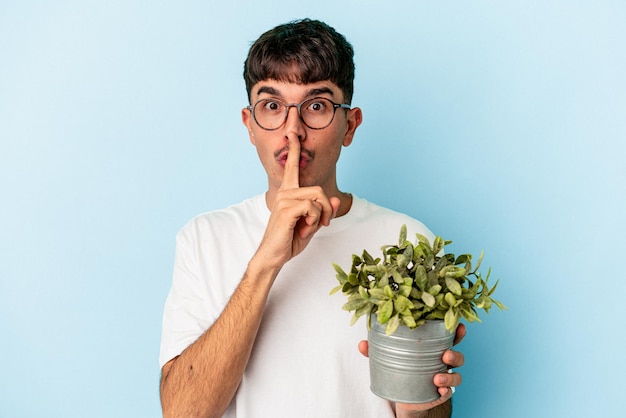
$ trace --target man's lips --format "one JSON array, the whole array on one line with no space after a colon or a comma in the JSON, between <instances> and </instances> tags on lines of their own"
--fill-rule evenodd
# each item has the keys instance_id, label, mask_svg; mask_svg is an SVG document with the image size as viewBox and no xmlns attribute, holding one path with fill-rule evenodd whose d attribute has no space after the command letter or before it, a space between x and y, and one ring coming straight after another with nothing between
<instances>
[{"instance_id":1,"label":"man's lips","mask_svg":"<svg viewBox=\"0 0 626 418\"><path fill-rule=\"evenodd\" d=\"M305 168L308 163L314 158L314 154L312 151L301 149L299 164L300 169ZM275 153L276 159L283 168L285 166L288 155L288 149L284 148Z\"/></svg>"}]
</instances>

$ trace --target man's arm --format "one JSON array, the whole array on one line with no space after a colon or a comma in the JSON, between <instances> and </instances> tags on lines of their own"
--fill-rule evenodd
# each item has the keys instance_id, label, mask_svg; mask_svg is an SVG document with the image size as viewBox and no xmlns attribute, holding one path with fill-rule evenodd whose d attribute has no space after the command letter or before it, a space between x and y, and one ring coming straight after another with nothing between
<instances>
[{"instance_id":1,"label":"man's arm","mask_svg":"<svg viewBox=\"0 0 626 418\"><path fill-rule=\"evenodd\" d=\"M163 366L160 386L163 414L165 418L183 417L219 417L223 415L235 393L249 359L260 323L269 291L277 272L265 269L253 259L239 285L236 289L221 315L211 327L179 356L171 360Z\"/></svg>"},{"instance_id":2,"label":"man's arm","mask_svg":"<svg viewBox=\"0 0 626 418\"><path fill-rule=\"evenodd\" d=\"M204 334L177 357L171 360L163 366L160 386L162 409L165 418L188 417L198 418L219 417L225 412L234 396L247 365L262 318L268 296L275 279L284 264L302 251L321 226L328 225L336 213L339 203L337 198L327 198L320 188L298 188L298 167L300 155L299 140L292 138L284 174L283 182L275 200L264 236L243 277L220 316Z\"/></svg>"},{"instance_id":3,"label":"man's arm","mask_svg":"<svg viewBox=\"0 0 626 418\"><path fill-rule=\"evenodd\" d=\"M396 407L396 417L409 418L450 418L452 415L452 399L448 399L448 400L441 404L425 411L399 411Z\"/></svg>"},{"instance_id":4,"label":"man's arm","mask_svg":"<svg viewBox=\"0 0 626 418\"><path fill-rule=\"evenodd\" d=\"M427 410L421 411L413 411L399 410L397 405L396 408L396 417L401 418L450 418L452 413L452 405L451 398L444 402L444 403Z\"/></svg>"},{"instance_id":5,"label":"man's arm","mask_svg":"<svg viewBox=\"0 0 626 418\"><path fill-rule=\"evenodd\" d=\"M450 418L452 411L452 401L451 403L452 390L448 388L448 393L438 400L427 404L404 404L398 403L394 404L394 407L396 418Z\"/></svg>"}]
</instances>

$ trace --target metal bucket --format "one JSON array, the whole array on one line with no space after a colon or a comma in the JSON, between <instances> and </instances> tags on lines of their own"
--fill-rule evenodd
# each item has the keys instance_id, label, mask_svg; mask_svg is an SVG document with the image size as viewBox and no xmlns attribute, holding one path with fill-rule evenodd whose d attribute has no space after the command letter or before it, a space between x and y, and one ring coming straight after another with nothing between
<instances>
[{"instance_id":1,"label":"metal bucket","mask_svg":"<svg viewBox=\"0 0 626 418\"><path fill-rule=\"evenodd\" d=\"M371 389L374 394L391 401L406 403L421 403L433 401L440 397L433 380L435 374L447 371L447 367L442 361L443 352L452 346L455 334L446 329L443 320L428 321L423 325L414 329L401 325L393 335L385 335L385 325L381 325L375 315L371 317L371 329L368 334Z\"/></svg>"}]
</instances>

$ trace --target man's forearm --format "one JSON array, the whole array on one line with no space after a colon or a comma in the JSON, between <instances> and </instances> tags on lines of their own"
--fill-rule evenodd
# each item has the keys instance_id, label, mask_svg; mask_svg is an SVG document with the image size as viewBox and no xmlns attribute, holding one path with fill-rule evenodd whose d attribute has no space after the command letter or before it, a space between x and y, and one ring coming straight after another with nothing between
<instances>
[{"instance_id":1,"label":"man's forearm","mask_svg":"<svg viewBox=\"0 0 626 418\"><path fill-rule=\"evenodd\" d=\"M452 403L451 399L449 399L442 404L427 410L423 411L404 411L396 409L396 417L399 418L450 418L452 414Z\"/></svg>"},{"instance_id":2,"label":"man's forearm","mask_svg":"<svg viewBox=\"0 0 626 418\"><path fill-rule=\"evenodd\" d=\"M163 367L161 379L161 401L164 418L189 417L205 418L222 416L228 407L237 389L247 365L263 314L268 293L276 273L269 271L258 271L251 273L249 268L219 318L201 337L176 358Z\"/></svg>"}]
</instances>

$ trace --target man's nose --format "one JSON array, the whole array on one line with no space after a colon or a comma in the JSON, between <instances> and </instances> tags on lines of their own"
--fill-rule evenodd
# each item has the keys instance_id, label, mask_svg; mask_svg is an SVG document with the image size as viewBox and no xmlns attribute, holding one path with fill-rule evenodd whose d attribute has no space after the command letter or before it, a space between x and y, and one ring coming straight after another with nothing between
<instances>
[{"instance_id":1,"label":"man's nose","mask_svg":"<svg viewBox=\"0 0 626 418\"><path fill-rule=\"evenodd\" d=\"M286 133L295 133L302 142L305 138L306 134L306 130L303 122L300 116L298 109L296 105L290 105L287 110L287 118L285 123Z\"/></svg>"}]
</instances>

